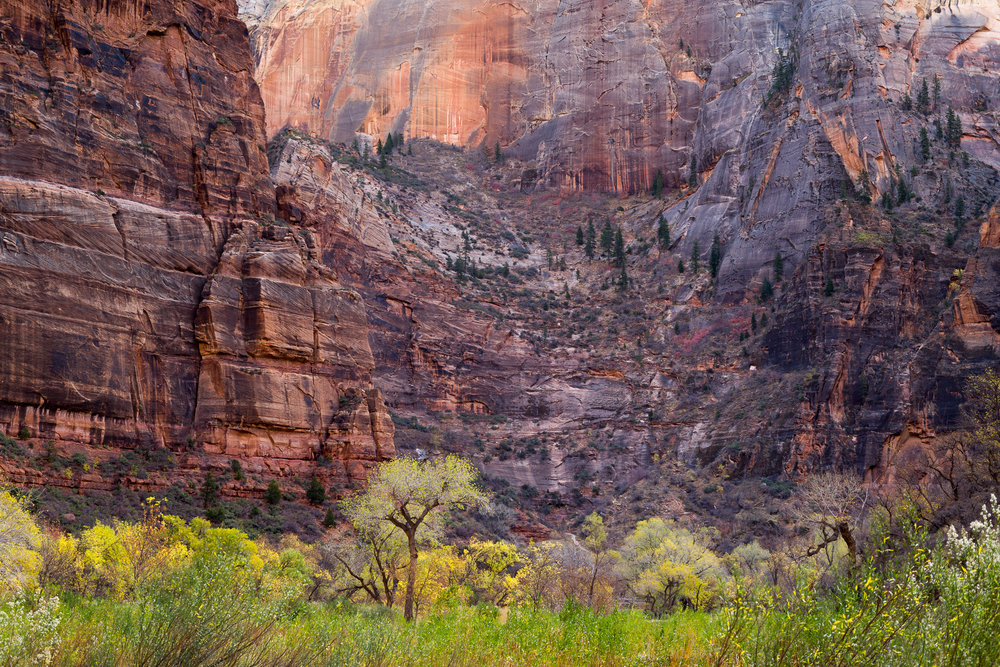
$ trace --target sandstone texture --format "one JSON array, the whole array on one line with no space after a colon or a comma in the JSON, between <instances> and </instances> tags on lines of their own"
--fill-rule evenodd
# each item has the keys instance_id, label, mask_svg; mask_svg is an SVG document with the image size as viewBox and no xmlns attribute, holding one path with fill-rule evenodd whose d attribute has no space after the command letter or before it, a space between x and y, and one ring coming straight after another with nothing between
<instances>
[{"instance_id":1,"label":"sandstone texture","mask_svg":"<svg viewBox=\"0 0 1000 667\"><path fill-rule=\"evenodd\" d=\"M367 466L393 453L392 425L371 375L374 366L361 299L321 266L314 237L275 223L276 201L265 152L264 110L253 76L246 31L231 2L0 2L0 375L0 429L11 435L27 428L34 443L51 442L58 452L82 452L98 463L122 450L171 451L177 463L144 484L154 487L203 475L238 459L253 476L225 493L252 495L262 490L270 476L310 474L323 455L338 463L319 470L323 478L361 479ZM13 482L53 482L52 473L32 467L28 461L9 460L3 465ZM55 482L81 488L110 488L114 482L95 473Z\"/></svg>"},{"instance_id":2,"label":"sandstone texture","mask_svg":"<svg viewBox=\"0 0 1000 667\"><path fill-rule=\"evenodd\" d=\"M321 480L337 486L359 483L373 464L401 452L422 456L456 452L474 459L509 515L506 528L535 537L591 508L622 521L655 515L715 517L723 531L777 531L777 504L803 476L828 467L888 480L896 463L961 422L962 382L1000 354L1000 136L997 131L1000 8L987 0L607 1L251 0L236 2L0 2L0 431L28 431L33 451L4 445L1 470L15 482L88 490L195 488L207 471L228 472L224 495L258 498L270 479ZM587 258L575 235L590 224L622 229L625 268L601 250ZM382 162L369 148L391 131L407 141ZM41 461L77 453L94 464L58 471ZM146 475L125 455L136 452L158 466ZM656 238L660 215L670 228L669 244ZM662 198L649 194L658 171L665 185ZM962 129L946 127L951 108Z\"/></svg>"}]
</instances>

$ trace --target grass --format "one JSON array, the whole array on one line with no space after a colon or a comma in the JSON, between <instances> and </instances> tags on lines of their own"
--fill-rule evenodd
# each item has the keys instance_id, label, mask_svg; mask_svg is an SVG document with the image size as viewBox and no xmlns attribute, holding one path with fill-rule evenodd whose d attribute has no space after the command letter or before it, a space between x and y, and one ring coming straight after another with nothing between
<instances>
[{"instance_id":1,"label":"grass","mask_svg":"<svg viewBox=\"0 0 1000 667\"><path fill-rule=\"evenodd\" d=\"M287 605L260 602L238 595L239 605L229 601L210 604L197 593L151 606L75 598L62 603L61 645L55 656L54 665L163 664L257 664L284 664L386 666L581 665L696 665L708 662L711 637L718 634L722 618L719 614L683 611L663 621L652 620L633 610L601 614L582 607L569 607L558 613L537 609L457 606L433 611L410 625L396 611L341 602ZM233 662L226 661L227 650L243 646L243 653Z\"/></svg>"}]
</instances>

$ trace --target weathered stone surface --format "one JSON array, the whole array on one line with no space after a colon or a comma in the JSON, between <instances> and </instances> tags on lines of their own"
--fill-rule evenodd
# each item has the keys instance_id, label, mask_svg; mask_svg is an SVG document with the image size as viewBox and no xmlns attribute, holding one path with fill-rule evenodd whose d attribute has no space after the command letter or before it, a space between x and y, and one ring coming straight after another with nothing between
<instances>
[{"instance_id":1,"label":"weathered stone surface","mask_svg":"<svg viewBox=\"0 0 1000 667\"><path fill-rule=\"evenodd\" d=\"M231 2L0 2L0 388L0 429L11 434L26 426L38 443L50 439L59 451L85 451L98 462L122 449L165 448L178 454L176 465L142 484L153 487L196 476L236 458L260 474L309 475L331 438L356 442L339 468L319 470L321 476L359 477L364 467L393 454L392 427L371 376L374 366L361 299L318 263L311 234L271 225L276 204L264 148L263 107L252 73L247 34ZM6 462L12 481L52 483L51 474ZM364 396L364 414L343 426L346 391ZM114 481L89 473L67 483L78 488L110 488Z\"/></svg>"},{"instance_id":2,"label":"weathered stone surface","mask_svg":"<svg viewBox=\"0 0 1000 667\"><path fill-rule=\"evenodd\" d=\"M468 146L502 144L509 155L520 157L542 186L627 191L649 190L659 169L668 187L687 184L693 158L701 187L666 213L689 249L696 238L705 250L716 232L728 246L722 267L724 290L742 289L779 248L797 264L820 235L816 212L844 191L869 186L875 198L892 186L896 166L914 163L917 118L901 116L898 105L906 93L915 99L923 80L939 77L942 103L956 108L966 131L963 148L988 163L998 165L995 82L1000 63L1000 11L992 0L882 2L875 0L739 3L723 0L698 3L626 0L516 3L476 0L374 2L366 0L263 0L241 3L241 15L250 23L271 135L288 125L348 144L357 132L382 137L389 131ZM787 91L772 91L778 53L791 54L792 77Z\"/></svg>"}]
</instances>

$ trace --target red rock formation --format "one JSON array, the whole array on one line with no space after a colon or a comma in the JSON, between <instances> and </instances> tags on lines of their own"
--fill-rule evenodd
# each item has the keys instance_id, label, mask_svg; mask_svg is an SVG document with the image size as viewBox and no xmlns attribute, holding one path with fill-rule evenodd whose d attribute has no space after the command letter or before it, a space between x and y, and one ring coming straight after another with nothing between
<instances>
[{"instance_id":1,"label":"red rock formation","mask_svg":"<svg viewBox=\"0 0 1000 667\"><path fill-rule=\"evenodd\" d=\"M199 2L0 2L0 409L0 429L12 434L26 426L38 442L52 440L58 448L167 448L186 453L155 485L241 459L260 474L308 474L323 453L342 461L325 475L358 478L364 467L393 453L391 421L372 382L373 362L361 300L319 264L313 236L272 224L275 202L264 148L263 107L252 73L246 30L230 1ZM37 482L44 477L11 463L15 479ZM77 481L94 489L108 483L91 474Z\"/></svg>"}]
</instances>

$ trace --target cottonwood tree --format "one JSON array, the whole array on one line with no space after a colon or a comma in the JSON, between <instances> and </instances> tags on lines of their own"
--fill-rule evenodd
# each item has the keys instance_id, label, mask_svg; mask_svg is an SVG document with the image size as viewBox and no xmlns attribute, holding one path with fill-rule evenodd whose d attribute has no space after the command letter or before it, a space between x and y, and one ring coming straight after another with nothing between
<instances>
[{"instance_id":1,"label":"cottonwood tree","mask_svg":"<svg viewBox=\"0 0 1000 667\"><path fill-rule=\"evenodd\" d=\"M320 566L330 574L336 592L349 598L363 592L372 602L392 608L395 603L401 576L407 565L407 546L403 535L389 523L377 523L355 530L355 540L334 539L324 544L320 550Z\"/></svg>"},{"instance_id":2,"label":"cottonwood tree","mask_svg":"<svg viewBox=\"0 0 1000 667\"><path fill-rule=\"evenodd\" d=\"M29 585L35 577L40 566L40 557L37 551L40 541L40 531L21 501L6 491L0 491L0 593L7 589L18 590Z\"/></svg>"},{"instance_id":3,"label":"cottonwood tree","mask_svg":"<svg viewBox=\"0 0 1000 667\"><path fill-rule=\"evenodd\" d=\"M621 571L629 591L646 605L649 612L658 616L668 613L679 605L689 608L702 609L710 607L718 597L721 582L726 575L722 560L708 547L712 536L709 531L692 532L669 521L655 517L637 523L635 530L628 536L621 550Z\"/></svg>"},{"instance_id":4,"label":"cottonwood tree","mask_svg":"<svg viewBox=\"0 0 1000 667\"><path fill-rule=\"evenodd\" d=\"M443 459L422 461L407 457L400 458L379 465L370 476L368 490L341 501L344 513L358 531L376 531L385 526L392 526L405 536L409 557L404 614L407 621L414 618L414 596L419 540L430 528L450 510L484 504L488 497L474 484L478 473L469 461L449 455Z\"/></svg>"},{"instance_id":5,"label":"cottonwood tree","mask_svg":"<svg viewBox=\"0 0 1000 667\"><path fill-rule=\"evenodd\" d=\"M588 586L588 605L594 607L595 588L599 575L607 566L609 561L616 556L609 548L607 541L607 534L602 517L597 512L593 512L585 518L581 531L584 537L583 543L593 556L592 566Z\"/></svg>"},{"instance_id":6,"label":"cottonwood tree","mask_svg":"<svg viewBox=\"0 0 1000 667\"><path fill-rule=\"evenodd\" d=\"M815 527L818 533L818 541L807 548L806 555L811 557L823 552L828 560L828 564L832 565L834 556L831 548L842 539L847 548L851 565L857 561L858 554L857 535L858 523L867 506L868 495L860 479L854 476L836 473L824 473L812 476L800 487L796 505L800 521Z\"/></svg>"}]
</instances>

